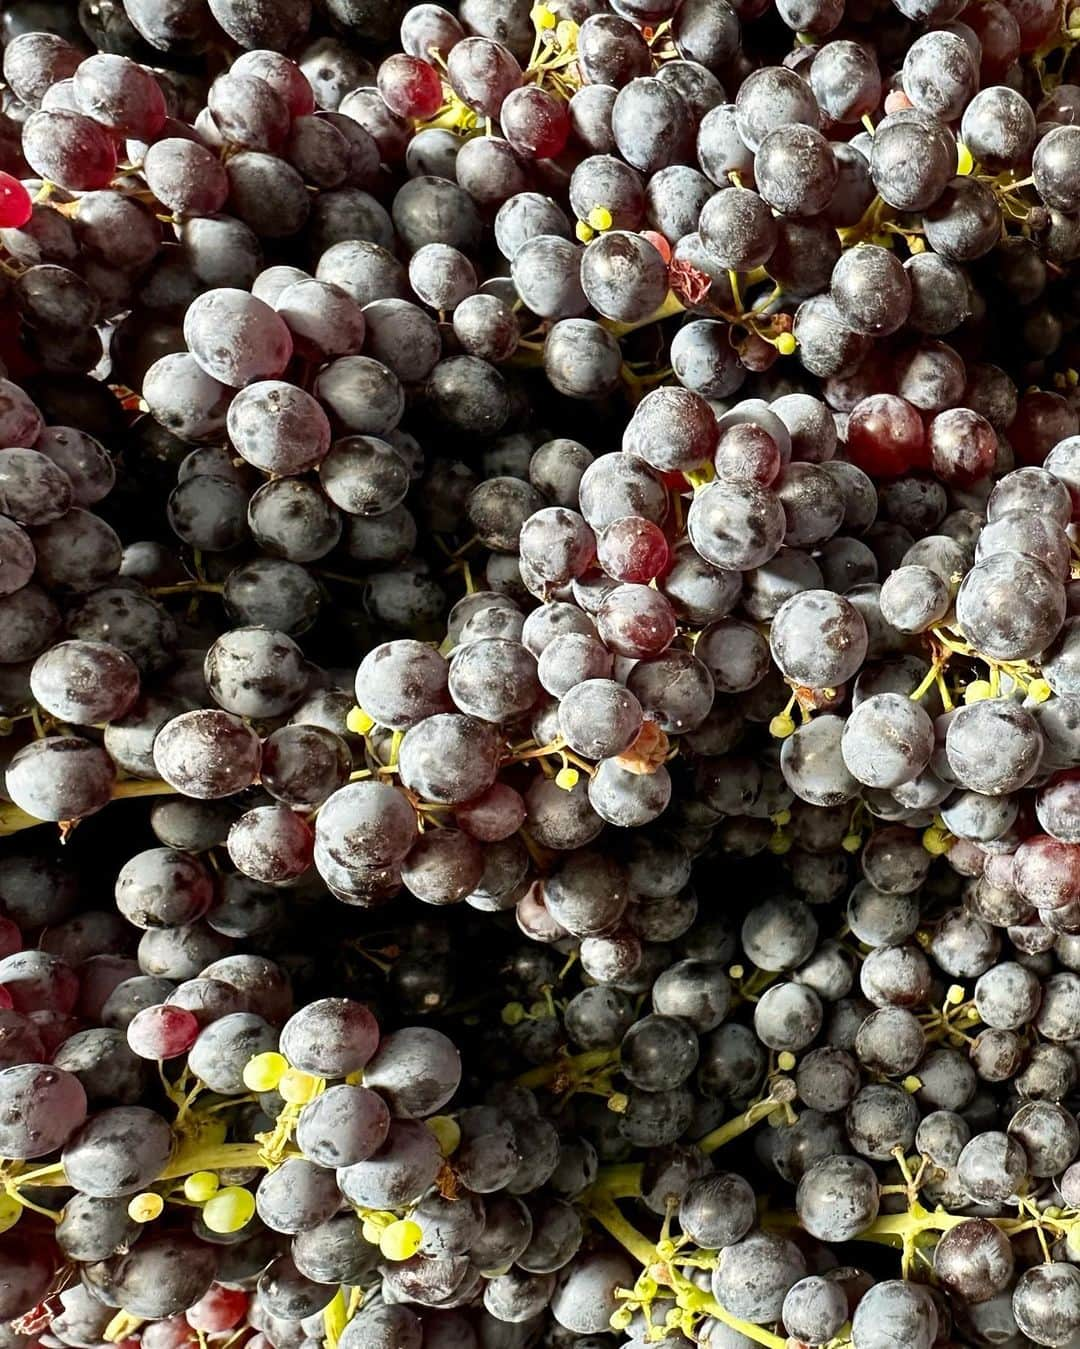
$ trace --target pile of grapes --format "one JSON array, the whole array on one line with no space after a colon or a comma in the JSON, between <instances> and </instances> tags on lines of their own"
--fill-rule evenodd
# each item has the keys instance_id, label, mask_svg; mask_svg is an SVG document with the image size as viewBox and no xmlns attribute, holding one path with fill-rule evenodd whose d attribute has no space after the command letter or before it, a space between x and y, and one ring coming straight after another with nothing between
<instances>
[{"instance_id":1,"label":"pile of grapes","mask_svg":"<svg viewBox=\"0 0 1080 1349\"><path fill-rule=\"evenodd\" d=\"M6 0L0 32L0 1349L1079 1349L1080 1297L1080 9L1063 0L652 0Z\"/></svg>"}]
</instances>

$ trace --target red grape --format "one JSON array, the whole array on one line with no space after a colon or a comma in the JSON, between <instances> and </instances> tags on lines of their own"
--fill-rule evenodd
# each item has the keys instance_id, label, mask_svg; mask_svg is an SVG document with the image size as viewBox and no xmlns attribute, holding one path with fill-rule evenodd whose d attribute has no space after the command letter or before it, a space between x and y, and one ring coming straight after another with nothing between
<instances>
[{"instance_id":1,"label":"red grape","mask_svg":"<svg viewBox=\"0 0 1080 1349\"><path fill-rule=\"evenodd\" d=\"M922 420L917 410L903 398L890 394L875 394L861 400L851 411L847 431L847 444L850 461L873 477L888 477L903 474L917 462L923 449L924 429Z\"/></svg>"},{"instance_id":2,"label":"red grape","mask_svg":"<svg viewBox=\"0 0 1080 1349\"><path fill-rule=\"evenodd\" d=\"M551 158L560 154L567 142L570 126L568 105L534 84L515 89L507 95L500 112L500 121L504 134L517 153L536 158Z\"/></svg>"},{"instance_id":3,"label":"red grape","mask_svg":"<svg viewBox=\"0 0 1080 1349\"><path fill-rule=\"evenodd\" d=\"M677 626L675 615L669 601L660 592L642 584L627 583L619 586L604 599L597 614L597 624L601 640L616 654L638 659L658 654L666 649L675 637Z\"/></svg>"},{"instance_id":4,"label":"red grape","mask_svg":"<svg viewBox=\"0 0 1080 1349\"><path fill-rule=\"evenodd\" d=\"M615 520L602 531L597 542L597 560L608 575L620 581L644 584L663 572L669 561L669 546L661 529L654 523L638 516L625 516Z\"/></svg>"},{"instance_id":5,"label":"red grape","mask_svg":"<svg viewBox=\"0 0 1080 1349\"><path fill-rule=\"evenodd\" d=\"M20 181L7 173L0 171L0 228L21 228L31 218L33 207L31 197Z\"/></svg>"},{"instance_id":6,"label":"red grape","mask_svg":"<svg viewBox=\"0 0 1080 1349\"><path fill-rule=\"evenodd\" d=\"M670 264L672 256L672 249L670 244L664 236L655 230L647 229L641 231L642 237L648 240L657 250L666 263Z\"/></svg>"},{"instance_id":7,"label":"red grape","mask_svg":"<svg viewBox=\"0 0 1080 1349\"><path fill-rule=\"evenodd\" d=\"M1061 394L1039 389L1030 389L1020 397L1015 418L1008 429L1008 438L1015 451L1018 462L1030 466L1041 466L1048 452L1062 440L1077 434L1079 428L1077 414Z\"/></svg>"},{"instance_id":8,"label":"red grape","mask_svg":"<svg viewBox=\"0 0 1080 1349\"><path fill-rule=\"evenodd\" d=\"M241 1289L231 1288L214 1283L199 1300L187 1309L184 1315L190 1327L205 1333L219 1333L231 1329L239 1323L246 1313L249 1299L247 1294Z\"/></svg>"},{"instance_id":9,"label":"red grape","mask_svg":"<svg viewBox=\"0 0 1080 1349\"><path fill-rule=\"evenodd\" d=\"M377 78L379 93L390 110L401 117L423 119L432 117L444 103L441 81L437 72L429 63L417 57L397 53L386 58L379 67Z\"/></svg>"},{"instance_id":10,"label":"red grape","mask_svg":"<svg viewBox=\"0 0 1080 1349\"><path fill-rule=\"evenodd\" d=\"M1022 842L1015 855L1014 876L1016 889L1026 899L1040 908L1057 908L1075 902L1080 896L1080 846L1063 843L1046 835L1037 835Z\"/></svg>"},{"instance_id":11,"label":"red grape","mask_svg":"<svg viewBox=\"0 0 1080 1349\"><path fill-rule=\"evenodd\" d=\"M184 1008L169 1004L158 1004L143 1009L136 1014L127 1027L128 1046L140 1057L157 1060L170 1059L186 1053L194 1043L199 1033L199 1023L193 1013Z\"/></svg>"}]
</instances>

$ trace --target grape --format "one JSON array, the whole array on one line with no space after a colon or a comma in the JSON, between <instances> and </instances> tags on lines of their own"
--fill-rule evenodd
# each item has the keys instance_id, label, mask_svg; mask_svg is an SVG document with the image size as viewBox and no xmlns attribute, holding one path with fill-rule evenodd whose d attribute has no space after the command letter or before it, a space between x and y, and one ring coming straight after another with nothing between
<instances>
[{"instance_id":1,"label":"grape","mask_svg":"<svg viewBox=\"0 0 1080 1349\"><path fill-rule=\"evenodd\" d=\"M124 654L106 643L88 642L67 642L56 645L36 661L31 672L31 688L39 704L53 715L65 721L85 725L117 719L129 710L138 693L138 673L132 661Z\"/></svg>"},{"instance_id":2,"label":"grape","mask_svg":"<svg viewBox=\"0 0 1080 1349\"><path fill-rule=\"evenodd\" d=\"M13 802L35 818L60 821L79 819L102 809L111 799L115 775L113 764L104 751L87 741L75 736L50 737L33 742L18 752L9 763L5 780L8 793Z\"/></svg>"},{"instance_id":3,"label":"grape","mask_svg":"<svg viewBox=\"0 0 1080 1349\"><path fill-rule=\"evenodd\" d=\"M177 1315L199 1299L211 1286L216 1264L216 1252L189 1233L154 1233L146 1235L132 1250L119 1253L92 1269L110 1295L137 1309L133 1314L154 1319Z\"/></svg>"},{"instance_id":4,"label":"grape","mask_svg":"<svg viewBox=\"0 0 1080 1349\"><path fill-rule=\"evenodd\" d=\"M131 1244L138 1229L128 1216L127 1202L121 1199L102 1199L75 1193L65 1206L63 1216L57 1227L57 1242L63 1252L71 1259L87 1262L103 1260L114 1254L120 1247Z\"/></svg>"},{"instance_id":5,"label":"grape","mask_svg":"<svg viewBox=\"0 0 1080 1349\"><path fill-rule=\"evenodd\" d=\"M86 1094L77 1077L71 1073L39 1064L27 1063L7 1067L0 1071L0 1099L3 1103L4 1115L0 1136L5 1156L26 1159L36 1158L57 1150L79 1129L86 1119Z\"/></svg>"},{"instance_id":6,"label":"grape","mask_svg":"<svg viewBox=\"0 0 1080 1349\"><path fill-rule=\"evenodd\" d=\"M326 415L311 396L283 382L266 381L251 385L237 393L229 405L227 416L228 434L234 446L246 461L265 472L280 475L299 473L316 466L324 459L330 447L331 433Z\"/></svg>"},{"instance_id":7,"label":"grape","mask_svg":"<svg viewBox=\"0 0 1080 1349\"><path fill-rule=\"evenodd\" d=\"M741 86L735 102L736 118L740 134L749 148L756 153L765 137L774 129L794 123L802 123L816 130L819 119L818 109L809 86L792 72L783 67L773 66L759 69Z\"/></svg>"},{"instance_id":8,"label":"grape","mask_svg":"<svg viewBox=\"0 0 1080 1349\"><path fill-rule=\"evenodd\" d=\"M1011 553L995 554L976 564L962 582L956 601L958 619L978 647L998 659L1023 659L1043 649L1057 633L1064 618L1063 594L1058 583L1038 562ZM1007 608L995 619L989 608L992 597L999 596L1002 585L1022 586L1026 601L1022 612L1013 613Z\"/></svg>"},{"instance_id":9,"label":"grape","mask_svg":"<svg viewBox=\"0 0 1080 1349\"><path fill-rule=\"evenodd\" d=\"M74 110L55 109L30 113L23 127L22 144L27 161L37 174L73 191L89 191L106 187L115 172L117 159L114 141L106 129L97 122Z\"/></svg>"},{"instance_id":10,"label":"grape","mask_svg":"<svg viewBox=\"0 0 1080 1349\"><path fill-rule=\"evenodd\" d=\"M360 1226L352 1213L341 1213L318 1226L296 1235L290 1245L294 1262L302 1275L317 1282L333 1284L346 1283L359 1283L370 1271L378 1254L377 1249L362 1238Z\"/></svg>"},{"instance_id":11,"label":"grape","mask_svg":"<svg viewBox=\"0 0 1080 1349\"><path fill-rule=\"evenodd\" d=\"M871 154L871 173L875 187L889 204L901 210L924 210L937 200L954 173L956 164L955 145L946 127L934 118L913 109L888 115L875 131Z\"/></svg>"},{"instance_id":12,"label":"grape","mask_svg":"<svg viewBox=\"0 0 1080 1349\"><path fill-rule=\"evenodd\" d=\"M679 1085L691 1074L697 1062L697 1044L693 1033L676 1018L652 1015L635 1023L623 1038L621 1049L622 1073L632 1084L644 1090L658 1091Z\"/></svg>"},{"instance_id":13,"label":"grape","mask_svg":"<svg viewBox=\"0 0 1080 1349\"><path fill-rule=\"evenodd\" d=\"M598 324L590 320L571 318L558 321L548 334L544 349L544 369L555 390L571 398L596 399L611 393L618 383L621 362L619 348L614 338Z\"/></svg>"},{"instance_id":14,"label":"grape","mask_svg":"<svg viewBox=\"0 0 1080 1349\"><path fill-rule=\"evenodd\" d=\"M279 1168L262 1176L256 1192L256 1210L259 1217L271 1230L291 1234L312 1230L333 1216L340 1204L340 1196L333 1172L300 1158L288 1158Z\"/></svg>"},{"instance_id":15,"label":"grape","mask_svg":"<svg viewBox=\"0 0 1080 1349\"><path fill-rule=\"evenodd\" d=\"M418 1317L406 1305L374 1305L362 1311L345 1326L342 1338L346 1341L345 1349L358 1349L362 1345L377 1349L420 1349L423 1331Z\"/></svg>"},{"instance_id":16,"label":"grape","mask_svg":"<svg viewBox=\"0 0 1080 1349\"><path fill-rule=\"evenodd\" d=\"M722 267L737 271L748 271L767 262L777 242L777 227L766 203L755 191L731 185L710 198L702 212L699 222L699 232L704 249Z\"/></svg>"},{"instance_id":17,"label":"grape","mask_svg":"<svg viewBox=\"0 0 1080 1349\"><path fill-rule=\"evenodd\" d=\"M451 1042L442 1033L421 1027L410 1027L393 1033L384 1039L378 1053L365 1071L365 1081L387 1098L393 1110L402 1116L426 1116L434 1113L449 1101L456 1090L460 1079L460 1060Z\"/></svg>"},{"instance_id":18,"label":"grape","mask_svg":"<svg viewBox=\"0 0 1080 1349\"><path fill-rule=\"evenodd\" d=\"M416 837L416 818L406 799L388 784L371 782L344 786L328 798L316 823L315 860L321 871L320 851L330 864L349 870L395 866L404 858Z\"/></svg>"},{"instance_id":19,"label":"grape","mask_svg":"<svg viewBox=\"0 0 1080 1349\"><path fill-rule=\"evenodd\" d=\"M167 722L154 741L154 762L161 776L183 794L202 799L213 799L230 795L251 785L257 775L260 756L259 738L237 717L223 711L204 709L183 713Z\"/></svg>"},{"instance_id":20,"label":"grape","mask_svg":"<svg viewBox=\"0 0 1080 1349\"><path fill-rule=\"evenodd\" d=\"M759 146L755 161L755 179L761 196L770 206L786 215L812 216L824 210L833 194L838 175L835 159L826 139L810 126L778 126L766 135Z\"/></svg>"},{"instance_id":21,"label":"grape","mask_svg":"<svg viewBox=\"0 0 1080 1349\"><path fill-rule=\"evenodd\" d=\"M908 316L911 299L910 279L894 255L876 245L865 245L843 254L833 270L830 294L843 320L856 332L873 336L887 335L900 327Z\"/></svg>"},{"instance_id":22,"label":"grape","mask_svg":"<svg viewBox=\"0 0 1080 1349\"><path fill-rule=\"evenodd\" d=\"M930 1349L938 1331L938 1314L930 1294L923 1287L898 1280L890 1280L875 1285L866 1292L859 1302L852 1320L852 1342L856 1349L879 1349L892 1342L904 1343L916 1349Z\"/></svg>"},{"instance_id":23,"label":"grape","mask_svg":"<svg viewBox=\"0 0 1080 1349\"><path fill-rule=\"evenodd\" d=\"M743 1239L755 1220L753 1192L744 1178L731 1173L720 1172L705 1178L693 1181L682 1198L678 1213L680 1228L699 1245L707 1249L719 1249L732 1246Z\"/></svg>"},{"instance_id":24,"label":"grape","mask_svg":"<svg viewBox=\"0 0 1080 1349\"><path fill-rule=\"evenodd\" d=\"M767 990L755 1008L754 1022L755 1032L762 1043L775 1050L792 1052L806 1048L820 1030L823 1015L820 1000L811 988L793 983L786 984L780 983Z\"/></svg>"},{"instance_id":25,"label":"grape","mask_svg":"<svg viewBox=\"0 0 1080 1349\"><path fill-rule=\"evenodd\" d=\"M126 1106L101 1111L94 1115L66 1141L62 1154L63 1167L70 1183L83 1193L102 1199L116 1198L134 1194L153 1182L160 1174L168 1160L172 1149L172 1134L165 1120L153 1111L142 1107Z\"/></svg>"},{"instance_id":26,"label":"grape","mask_svg":"<svg viewBox=\"0 0 1080 1349\"><path fill-rule=\"evenodd\" d=\"M389 1111L379 1095L363 1087L340 1085L331 1088L302 1109L296 1136L305 1154L321 1166L335 1167L352 1165L367 1159L385 1142L390 1123Z\"/></svg>"},{"instance_id":27,"label":"grape","mask_svg":"<svg viewBox=\"0 0 1080 1349\"><path fill-rule=\"evenodd\" d=\"M0 1088L12 1160L76 1159L53 1260L4 1238L0 1309L15 1331L97 1346L117 1306L142 1320L147 1349L181 1349L209 1333L295 1349L324 1337L462 1349L575 1338L649 1341L640 1269L605 1204L583 1245L582 1198L598 1183L649 1246L668 1217L690 1260L667 1334L727 1346L739 1317L810 1345L850 1334L855 1349L956 1340L1068 1340L1071 1274L1051 1289L992 1214L1039 1181L1066 1207L1076 1198L1073 1042L1080 1038L1080 662L1070 536L1079 501L1068 273L1080 250L1070 175L1080 107L1067 63L1049 95L1016 77L1022 55L1046 51L1058 19L1049 0L904 0L873 29L832 0L737 0L625 0L435 6L328 0L319 37L306 3L49 6L22 0L6 17L0 215L14 325L0 355L0 729L8 732L6 831L45 822L0 863ZM940 1216L933 1289L892 1264L826 1270L873 1228L896 1148L917 1156L915 1212ZM150 1063L182 1106L191 1235L155 1209L173 1148ZM799 1102L797 1118L757 1132L731 1173L705 1160L719 1129L749 1127L763 1094ZM929 1025L955 982L979 1022L959 1049ZM710 910L701 868L723 854L735 897ZM811 1253L759 1218L755 1194L822 1248ZM343 1331L334 1292L345 1284L368 1294ZM91 852L113 896L79 882ZM466 978L465 951L486 973L479 1006ZM81 1275L53 1305L60 1260ZM216 31L232 50L207 66Z\"/></svg>"},{"instance_id":28,"label":"grape","mask_svg":"<svg viewBox=\"0 0 1080 1349\"><path fill-rule=\"evenodd\" d=\"M6 596L19 590L27 584L34 572L36 560L34 547L26 533L11 521L4 518L0 533L0 588Z\"/></svg>"},{"instance_id":29,"label":"grape","mask_svg":"<svg viewBox=\"0 0 1080 1349\"><path fill-rule=\"evenodd\" d=\"M751 1234L727 1248L713 1276L713 1292L721 1306L732 1315L758 1324L778 1318L787 1292L806 1272L805 1263L797 1247L784 1238L761 1232Z\"/></svg>"},{"instance_id":30,"label":"grape","mask_svg":"<svg viewBox=\"0 0 1080 1349\"><path fill-rule=\"evenodd\" d=\"M605 455L586 466L580 480L580 498L581 514L597 534L617 519L628 517L640 517L657 524L662 523L669 507L661 485L651 470L636 457L629 455Z\"/></svg>"},{"instance_id":31,"label":"grape","mask_svg":"<svg viewBox=\"0 0 1080 1349\"><path fill-rule=\"evenodd\" d=\"M418 1197L433 1182L441 1164L441 1157L434 1135L421 1123L408 1119L392 1121L385 1143L367 1159L340 1169L337 1174L342 1193L352 1203L378 1208L398 1206Z\"/></svg>"},{"instance_id":32,"label":"grape","mask_svg":"<svg viewBox=\"0 0 1080 1349\"><path fill-rule=\"evenodd\" d=\"M796 1204L800 1218L806 1229L823 1240L844 1241L854 1239L875 1220L878 1210L877 1184L871 1167L860 1158L837 1156L820 1161L806 1171L799 1183Z\"/></svg>"},{"instance_id":33,"label":"grape","mask_svg":"<svg viewBox=\"0 0 1080 1349\"><path fill-rule=\"evenodd\" d=\"M782 1318L787 1332L808 1343L825 1343L836 1335L847 1319L847 1298L839 1281L813 1274L797 1283L786 1294L782 1310Z\"/></svg>"},{"instance_id":34,"label":"grape","mask_svg":"<svg viewBox=\"0 0 1080 1349\"><path fill-rule=\"evenodd\" d=\"M977 58L973 58L970 48L958 35L943 32L925 35L914 42L904 58L903 83L905 93L916 108L947 121L955 119L973 96L977 83Z\"/></svg>"},{"instance_id":35,"label":"grape","mask_svg":"<svg viewBox=\"0 0 1080 1349\"><path fill-rule=\"evenodd\" d=\"M866 626L860 614L848 600L824 590L808 590L792 596L782 604L773 621L770 642L773 657L785 676L811 688L834 687L852 676L864 659L867 647Z\"/></svg>"},{"instance_id":36,"label":"grape","mask_svg":"<svg viewBox=\"0 0 1080 1349\"><path fill-rule=\"evenodd\" d=\"M578 1334L596 1333L607 1329L610 1316L617 1305L615 1289L624 1286L629 1264L624 1255L602 1251L581 1257L560 1276L552 1301L552 1312L559 1325Z\"/></svg>"},{"instance_id":37,"label":"grape","mask_svg":"<svg viewBox=\"0 0 1080 1349\"><path fill-rule=\"evenodd\" d=\"M268 884L282 884L300 877L311 864L313 839L310 827L287 807L276 805L255 808L244 815L231 827L227 842L228 855L239 871L255 880Z\"/></svg>"},{"instance_id":38,"label":"grape","mask_svg":"<svg viewBox=\"0 0 1080 1349\"><path fill-rule=\"evenodd\" d=\"M270 307L245 292L229 287L208 290L190 305L184 319L184 334L195 360L206 374L233 388L242 388L259 380L274 379L283 372L292 352L292 339L284 322Z\"/></svg>"},{"instance_id":39,"label":"grape","mask_svg":"<svg viewBox=\"0 0 1080 1349\"><path fill-rule=\"evenodd\" d=\"M909 1148L914 1140L918 1117L917 1106L906 1093L891 1084L876 1086L864 1086L849 1106L845 1116L845 1126L851 1145L862 1157L877 1161L889 1155L892 1148L898 1146Z\"/></svg>"},{"instance_id":40,"label":"grape","mask_svg":"<svg viewBox=\"0 0 1080 1349\"><path fill-rule=\"evenodd\" d=\"M158 848L135 854L122 868L117 878L115 894L118 908L126 918L140 928L176 927L193 922L202 916L212 903L214 890L210 874L194 856L167 848Z\"/></svg>"},{"instance_id":41,"label":"grape","mask_svg":"<svg viewBox=\"0 0 1080 1349\"><path fill-rule=\"evenodd\" d=\"M605 758L622 752L631 746L641 730L642 708L633 694L608 679L593 678L583 681L570 689L560 702L558 715L560 731L570 746L577 752L593 759Z\"/></svg>"}]
</instances>

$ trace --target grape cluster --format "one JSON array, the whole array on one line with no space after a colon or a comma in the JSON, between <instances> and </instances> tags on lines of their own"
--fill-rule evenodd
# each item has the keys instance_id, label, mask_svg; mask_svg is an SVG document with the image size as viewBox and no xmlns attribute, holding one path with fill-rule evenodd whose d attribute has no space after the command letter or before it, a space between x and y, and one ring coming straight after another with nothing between
<instances>
[{"instance_id":1,"label":"grape cluster","mask_svg":"<svg viewBox=\"0 0 1080 1349\"><path fill-rule=\"evenodd\" d=\"M0 1349L809 1349L1073 1348L1080 1335L1080 9L1044 0L463 0L445 7L394 0L10 0L0 28Z\"/></svg>"}]
</instances>

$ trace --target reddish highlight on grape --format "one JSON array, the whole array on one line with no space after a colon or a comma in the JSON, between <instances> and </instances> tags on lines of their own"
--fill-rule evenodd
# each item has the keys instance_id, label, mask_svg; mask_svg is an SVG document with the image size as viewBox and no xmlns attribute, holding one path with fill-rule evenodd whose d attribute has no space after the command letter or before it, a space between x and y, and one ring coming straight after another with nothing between
<instances>
[{"instance_id":1,"label":"reddish highlight on grape","mask_svg":"<svg viewBox=\"0 0 1080 1349\"><path fill-rule=\"evenodd\" d=\"M19 180L7 173L0 171L0 228L19 229L28 222L33 212L33 204L29 193Z\"/></svg>"}]
</instances>

